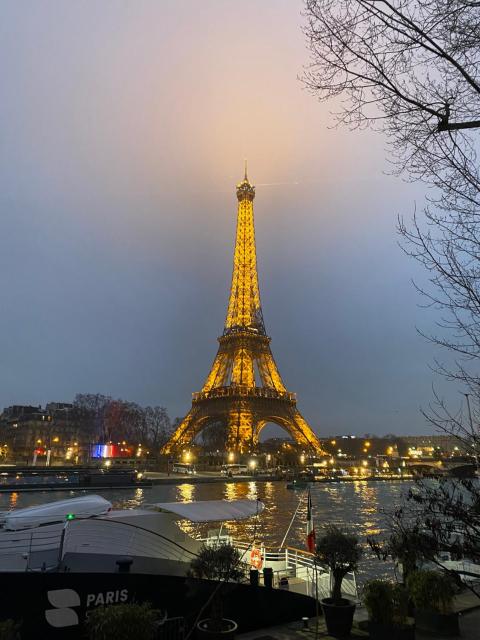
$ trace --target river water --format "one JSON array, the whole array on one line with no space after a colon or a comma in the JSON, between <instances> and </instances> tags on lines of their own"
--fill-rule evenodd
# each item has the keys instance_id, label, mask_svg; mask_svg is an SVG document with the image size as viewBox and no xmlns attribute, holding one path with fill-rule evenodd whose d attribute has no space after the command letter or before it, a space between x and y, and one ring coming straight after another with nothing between
<instances>
[{"instance_id":1,"label":"river water","mask_svg":"<svg viewBox=\"0 0 480 640\"><path fill-rule=\"evenodd\" d=\"M261 500L265 505L265 509L258 519L227 523L227 530L237 539L250 542L254 540L269 547L278 548L282 541L294 514L297 511L286 541L287 546L305 549L307 501L305 491L286 490L286 482L250 482L194 484L183 482L176 485L158 485L148 488L97 491L112 503L115 508L136 508L145 503L180 501L248 498ZM412 483L404 481L389 481L381 482L357 481L353 482L311 485L312 506L315 527L318 536L323 525L336 524L345 527L358 536L364 550L357 577L361 583L366 577L391 575L393 569L391 565L379 561L373 557L366 540L368 536L380 534L385 530L385 519L382 511L391 509L401 501ZM77 490L1 494L0 499L0 511L25 507L78 496L85 493ZM217 522L204 525L182 522L181 527L193 537L204 537L209 529L218 528Z\"/></svg>"}]
</instances>

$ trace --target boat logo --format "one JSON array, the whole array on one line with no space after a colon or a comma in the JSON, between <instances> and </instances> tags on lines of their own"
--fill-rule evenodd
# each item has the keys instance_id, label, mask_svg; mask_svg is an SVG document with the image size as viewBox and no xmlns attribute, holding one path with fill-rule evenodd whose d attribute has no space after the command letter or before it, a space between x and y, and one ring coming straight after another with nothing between
<instances>
[{"instance_id":1,"label":"boat logo","mask_svg":"<svg viewBox=\"0 0 480 640\"><path fill-rule=\"evenodd\" d=\"M56 608L45 610L45 616L47 621L51 626L55 628L73 626L79 624L79 619L77 614L72 607L76 607L80 606L81 602L79 594L75 591L71 589L60 589L47 592L47 597L50 604Z\"/></svg>"}]
</instances>

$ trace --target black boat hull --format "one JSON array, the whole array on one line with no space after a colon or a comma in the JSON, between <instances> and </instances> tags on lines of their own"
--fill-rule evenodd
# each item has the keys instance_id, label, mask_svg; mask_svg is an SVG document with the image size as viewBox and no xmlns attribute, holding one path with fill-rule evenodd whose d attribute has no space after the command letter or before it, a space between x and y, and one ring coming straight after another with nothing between
<instances>
[{"instance_id":1,"label":"black boat hull","mask_svg":"<svg viewBox=\"0 0 480 640\"><path fill-rule=\"evenodd\" d=\"M183 616L187 630L194 624L197 617L216 585L214 582L176 576L128 573L124 574L94 573L2 573L0 579L3 586L0 602L0 619L13 619L21 623L21 640L44 638L84 638L83 623L89 613L97 606L128 602L149 602L164 613L162 617L169 619ZM315 601L307 596L287 591L253 586L246 584L230 584L224 600L224 615L236 621L240 633L272 625L295 620L315 615Z\"/></svg>"}]
</instances>

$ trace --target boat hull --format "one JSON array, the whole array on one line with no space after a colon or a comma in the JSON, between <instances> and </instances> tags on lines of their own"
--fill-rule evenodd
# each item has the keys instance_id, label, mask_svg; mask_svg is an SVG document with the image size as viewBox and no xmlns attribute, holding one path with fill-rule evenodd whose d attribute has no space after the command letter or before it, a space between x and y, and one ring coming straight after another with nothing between
<instances>
[{"instance_id":1,"label":"boat hull","mask_svg":"<svg viewBox=\"0 0 480 640\"><path fill-rule=\"evenodd\" d=\"M216 582L179 576L125 573L2 573L0 579L8 588L3 591L0 603L0 619L13 619L21 623L21 638L25 640L42 637L55 638L85 638L83 624L90 612L99 606L130 602L149 602L156 608L161 610L166 622L184 617L187 630L195 623L196 616L216 586ZM224 615L238 623L239 633L277 624L315 615L315 599L297 593L262 587L253 587L247 584L232 584L224 600Z\"/></svg>"}]
</instances>

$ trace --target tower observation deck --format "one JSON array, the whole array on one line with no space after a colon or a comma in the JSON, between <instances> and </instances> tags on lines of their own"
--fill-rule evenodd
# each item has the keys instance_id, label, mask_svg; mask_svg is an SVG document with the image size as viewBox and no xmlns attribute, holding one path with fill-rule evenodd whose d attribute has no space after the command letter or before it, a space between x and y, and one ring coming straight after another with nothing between
<instances>
[{"instance_id":1,"label":"tower observation deck","mask_svg":"<svg viewBox=\"0 0 480 640\"><path fill-rule=\"evenodd\" d=\"M267 423L276 423L288 432L295 441L311 452L323 453L319 440L297 408L295 394L287 391L271 352L270 339L266 333L261 304L257 270L253 204L256 188L249 183L246 168L244 179L236 187L238 203L236 236L231 287L223 334L218 338L219 348L208 375L200 392L193 393L191 409L182 421L163 448L163 453L170 454L181 450L190 444L204 428L213 423L224 426L226 450L242 453L254 450L258 442L260 432Z\"/></svg>"}]
</instances>

